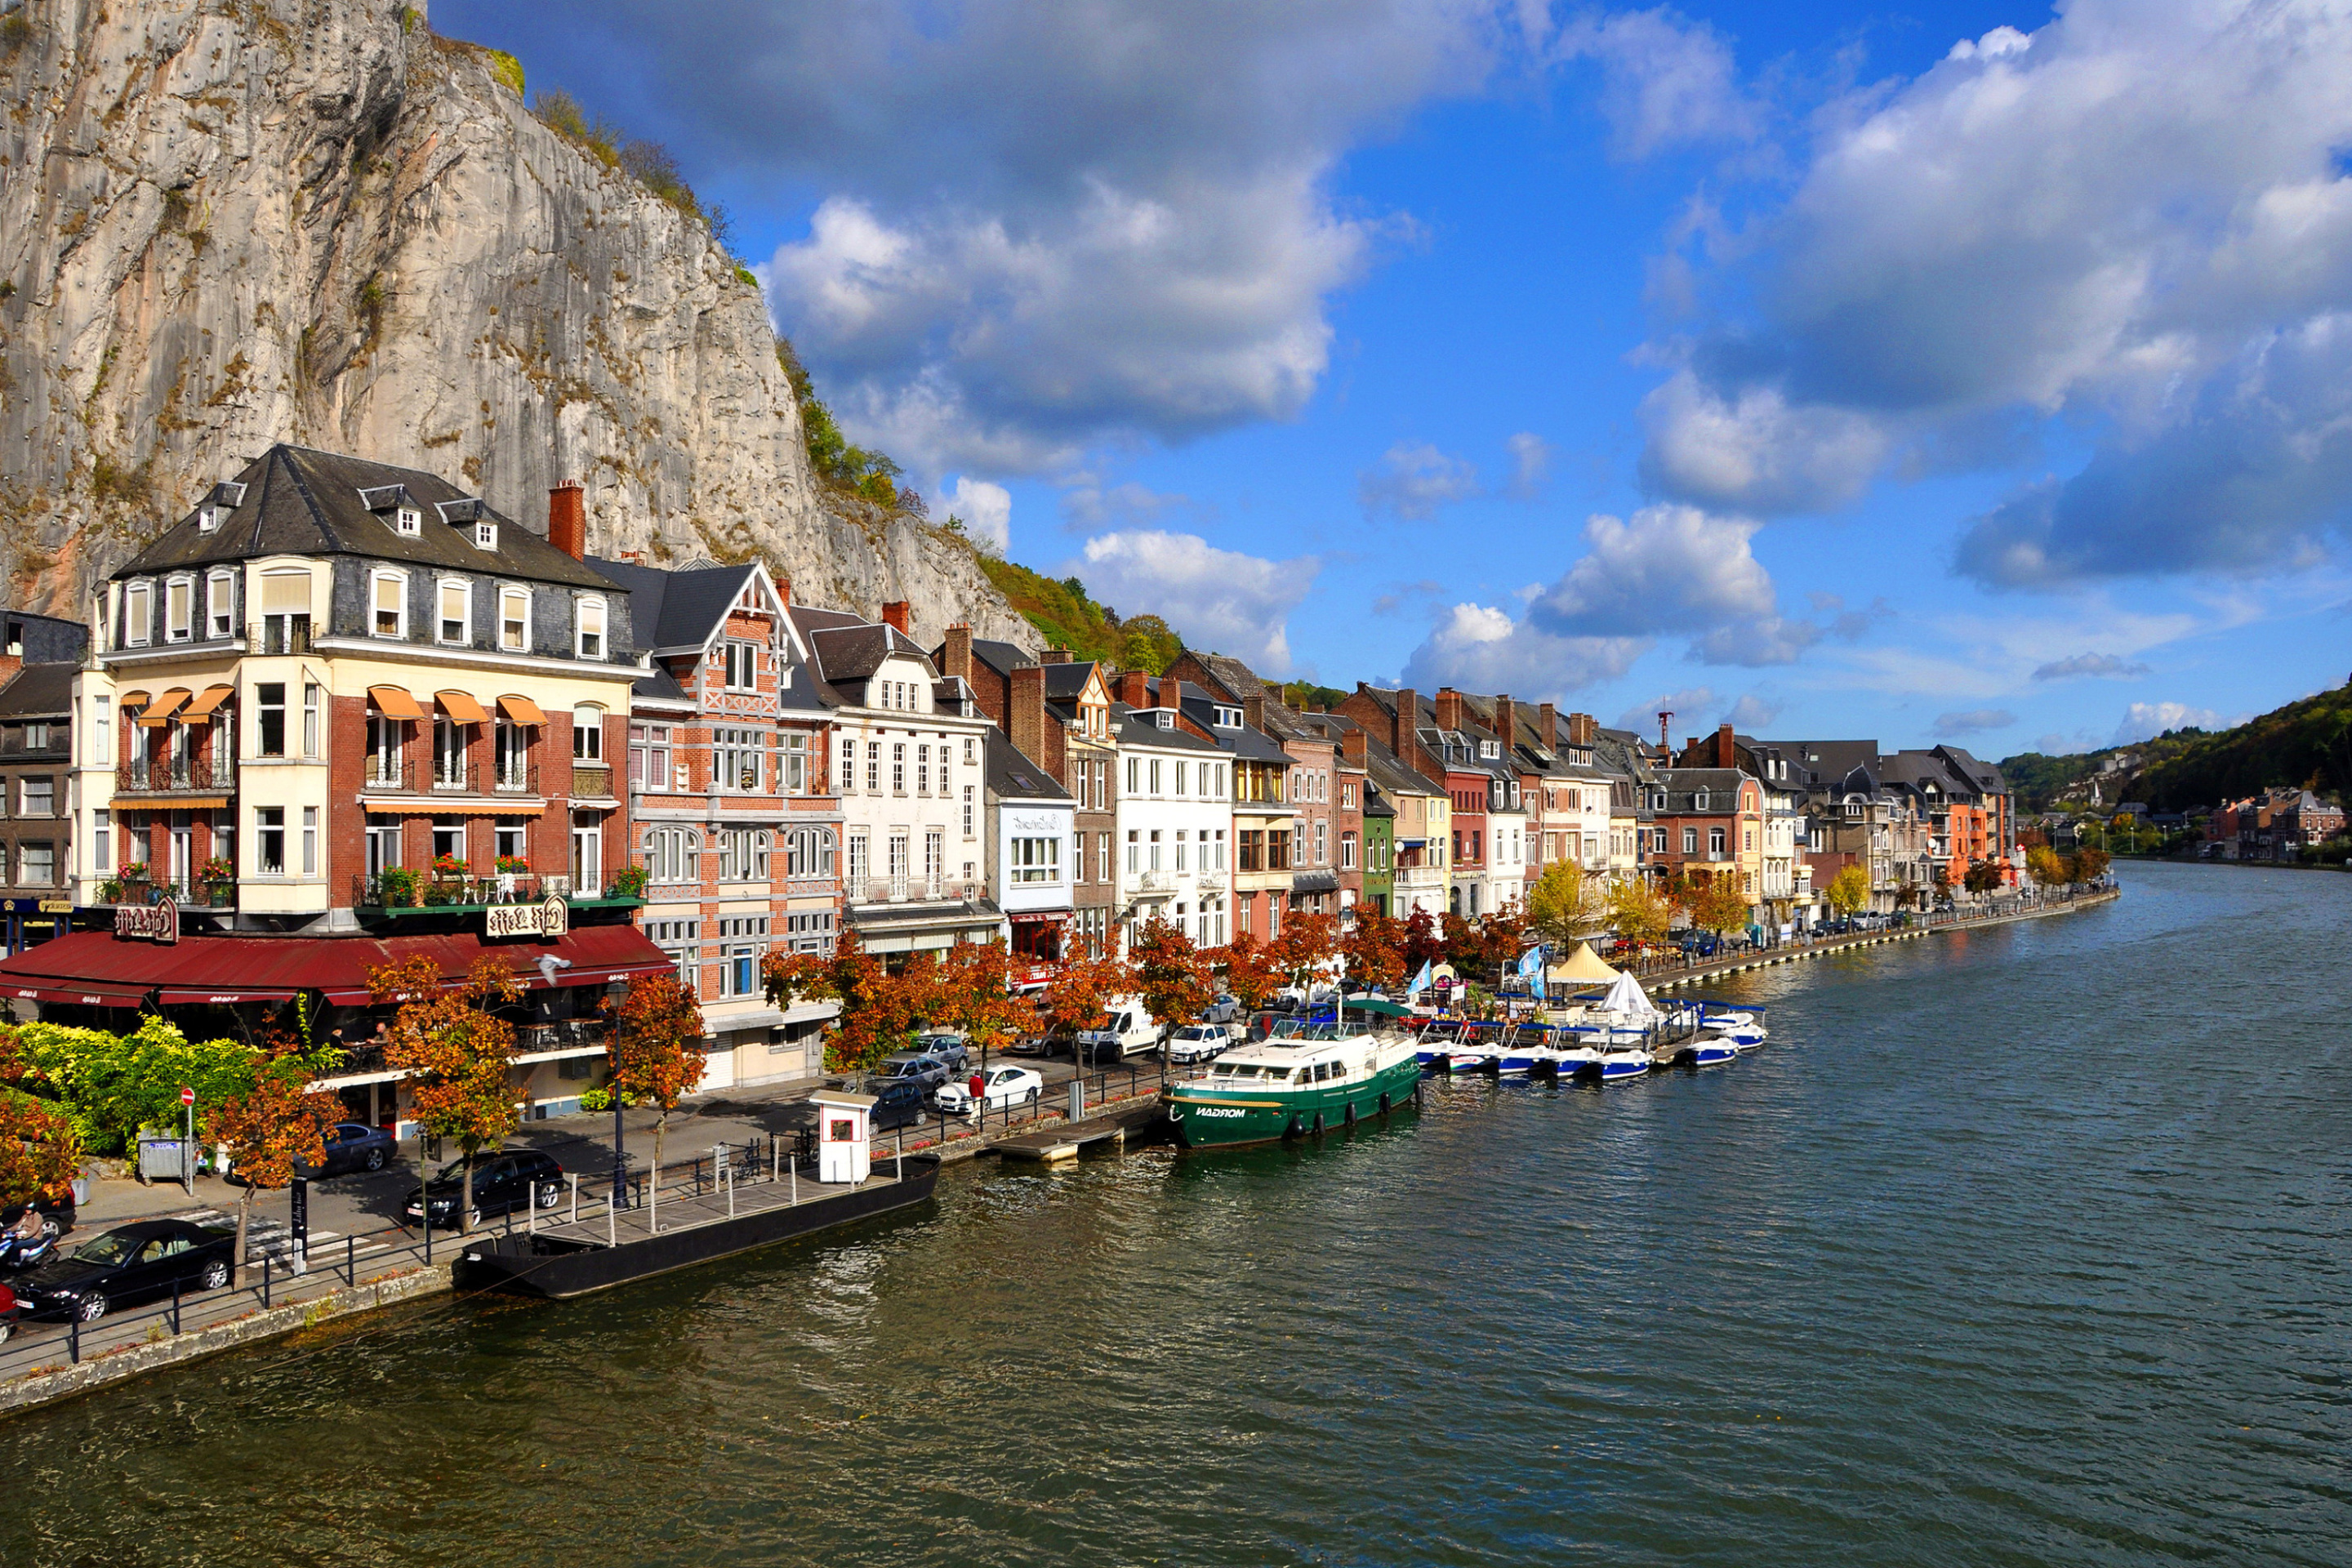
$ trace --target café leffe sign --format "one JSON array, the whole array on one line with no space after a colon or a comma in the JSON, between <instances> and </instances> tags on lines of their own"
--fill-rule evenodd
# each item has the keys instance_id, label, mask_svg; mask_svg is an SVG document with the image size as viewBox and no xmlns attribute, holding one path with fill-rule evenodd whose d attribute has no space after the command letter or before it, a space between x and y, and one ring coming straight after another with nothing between
<instances>
[{"instance_id":1,"label":"caf\u00e9 leffe sign","mask_svg":"<svg viewBox=\"0 0 2352 1568\"><path fill-rule=\"evenodd\" d=\"M118 939L149 941L163 944L174 944L179 939L179 912L176 901L167 898L152 905L118 905L115 910L115 934Z\"/></svg>"},{"instance_id":2,"label":"caf\u00e9 leffe sign","mask_svg":"<svg viewBox=\"0 0 2352 1568\"><path fill-rule=\"evenodd\" d=\"M551 895L536 903L522 903L489 906L486 912L486 938L535 937L544 939L564 936L568 931L568 903L562 895Z\"/></svg>"}]
</instances>

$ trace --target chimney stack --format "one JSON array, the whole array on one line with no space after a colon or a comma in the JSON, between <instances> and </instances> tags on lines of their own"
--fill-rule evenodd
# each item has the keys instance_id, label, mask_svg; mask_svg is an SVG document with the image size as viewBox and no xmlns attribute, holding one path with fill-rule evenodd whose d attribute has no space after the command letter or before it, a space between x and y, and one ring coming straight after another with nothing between
<instances>
[{"instance_id":1,"label":"chimney stack","mask_svg":"<svg viewBox=\"0 0 2352 1568\"><path fill-rule=\"evenodd\" d=\"M1495 700L1496 715L1495 731L1502 745L1506 761L1510 760L1516 744L1516 710L1512 700L1508 693L1498 693Z\"/></svg>"},{"instance_id":2,"label":"chimney stack","mask_svg":"<svg viewBox=\"0 0 2352 1568\"><path fill-rule=\"evenodd\" d=\"M1733 725L1727 721L1719 725L1717 736L1717 767L1729 769L1737 766L1735 732Z\"/></svg>"},{"instance_id":3,"label":"chimney stack","mask_svg":"<svg viewBox=\"0 0 2352 1568\"><path fill-rule=\"evenodd\" d=\"M1557 752L1559 749L1557 727L1557 711L1554 704L1548 702L1538 705L1539 742L1547 751ZM1575 743L1571 728L1570 743Z\"/></svg>"},{"instance_id":4,"label":"chimney stack","mask_svg":"<svg viewBox=\"0 0 2352 1568\"><path fill-rule=\"evenodd\" d=\"M884 603L881 606L881 621L904 635L911 636L910 626L910 601L893 601Z\"/></svg>"},{"instance_id":5,"label":"chimney stack","mask_svg":"<svg viewBox=\"0 0 2352 1568\"><path fill-rule=\"evenodd\" d=\"M1146 673L1139 670L1123 671L1118 677L1115 694L1118 700L1134 710L1147 709L1151 706L1149 691L1150 679Z\"/></svg>"},{"instance_id":6,"label":"chimney stack","mask_svg":"<svg viewBox=\"0 0 2352 1568\"><path fill-rule=\"evenodd\" d=\"M793 605L792 580L788 577L780 577L774 582L782 611L789 612Z\"/></svg>"},{"instance_id":7,"label":"chimney stack","mask_svg":"<svg viewBox=\"0 0 2352 1568\"><path fill-rule=\"evenodd\" d=\"M1434 702L1438 730L1456 733L1464 730L1463 719L1464 708L1462 696L1454 688L1440 687Z\"/></svg>"},{"instance_id":8,"label":"chimney stack","mask_svg":"<svg viewBox=\"0 0 2352 1568\"><path fill-rule=\"evenodd\" d=\"M972 634L969 623L956 623L947 627L942 653L944 675L971 681L972 673Z\"/></svg>"},{"instance_id":9,"label":"chimney stack","mask_svg":"<svg viewBox=\"0 0 2352 1568\"><path fill-rule=\"evenodd\" d=\"M1263 731L1265 728L1265 699L1262 689L1244 696L1242 703L1245 725L1250 729Z\"/></svg>"},{"instance_id":10,"label":"chimney stack","mask_svg":"<svg viewBox=\"0 0 2352 1568\"><path fill-rule=\"evenodd\" d=\"M1038 658L1041 665L1070 664L1074 658L1068 649L1050 647L1044 650Z\"/></svg>"},{"instance_id":11,"label":"chimney stack","mask_svg":"<svg viewBox=\"0 0 2352 1568\"><path fill-rule=\"evenodd\" d=\"M575 560L583 559L586 546L583 489L579 480L566 480L551 488L550 493L548 539L550 543Z\"/></svg>"},{"instance_id":12,"label":"chimney stack","mask_svg":"<svg viewBox=\"0 0 2352 1568\"><path fill-rule=\"evenodd\" d=\"M1569 740L1570 744L1588 748L1597 741L1597 721L1592 714L1580 712L1570 715Z\"/></svg>"},{"instance_id":13,"label":"chimney stack","mask_svg":"<svg viewBox=\"0 0 2352 1568\"><path fill-rule=\"evenodd\" d=\"M1020 665L1011 672L1008 737L1014 748L1042 766L1046 766L1045 745L1045 672L1042 665Z\"/></svg>"},{"instance_id":14,"label":"chimney stack","mask_svg":"<svg viewBox=\"0 0 2352 1568\"><path fill-rule=\"evenodd\" d=\"M1396 694L1396 704L1391 724L1391 749L1404 766L1416 772L1423 771L1419 761L1417 737L1418 694L1412 689L1402 689Z\"/></svg>"},{"instance_id":15,"label":"chimney stack","mask_svg":"<svg viewBox=\"0 0 2352 1568\"><path fill-rule=\"evenodd\" d=\"M1181 713L1184 686L1181 680L1163 676L1160 680L1160 705Z\"/></svg>"},{"instance_id":16,"label":"chimney stack","mask_svg":"<svg viewBox=\"0 0 2352 1568\"><path fill-rule=\"evenodd\" d=\"M1369 734L1360 727L1351 727L1341 731L1341 751L1346 764L1360 769L1367 768L1369 761Z\"/></svg>"}]
</instances>

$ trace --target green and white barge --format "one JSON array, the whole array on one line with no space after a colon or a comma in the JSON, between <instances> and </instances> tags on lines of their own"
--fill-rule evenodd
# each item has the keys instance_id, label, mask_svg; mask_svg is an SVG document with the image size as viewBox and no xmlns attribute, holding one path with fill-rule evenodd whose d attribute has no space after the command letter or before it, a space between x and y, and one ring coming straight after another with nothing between
<instances>
[{"instance_id":1,"label":"green and white barge","mask_svg":"<svg viewBox=\"0 0 2352 1568\"><path fill-rule=\"evenodd\" d=\"M1265 1143L1348 1128L1413 1102L1422 1075L1414 1041L1400 1033L1349 1026L1284 1024L1266 1040L1237 1047L1218 1057L1203 1078L1171 1086L1162 1092L1169 1120L1178 1141L1191 1150Z\"/></svg>"}]
</instances>

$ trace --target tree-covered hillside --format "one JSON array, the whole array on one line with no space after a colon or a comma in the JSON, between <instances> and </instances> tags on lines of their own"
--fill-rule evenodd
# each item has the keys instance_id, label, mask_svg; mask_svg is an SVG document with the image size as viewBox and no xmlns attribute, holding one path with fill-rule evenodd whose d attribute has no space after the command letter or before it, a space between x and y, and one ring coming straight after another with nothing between
<instances>
[{"instance_id":1,"label":"tree-covered hillside","mask_svg":"<svg viewBox=\"0 0 2352 1568\"><path fill-rule=\"evenodd\" d=\"M1160 673L1183 647L1181 639L1159 616L1147 614L1122 620L1113 607L1094 603L1076 576L1055 581L1021 565L982 553L979 558L982 570L1051 647L1066 649L1078 658L1105 660L1121 668Z\"/></svg>"},{"instance_id":2,"label":"tree-covered hillside","mask_svg":"<svg viewBox=\"0 0 2352 1568\"><path fill-rule=\"evenodd\" d=\"M2340 796L2352 784L2352 684L2294 701L2230 731L2195 736L2171 754L2148 761L2141 774L2141 795L2157 809L2209 806L2271 787L2305 787Z\"/></svg>"}]
</instances>

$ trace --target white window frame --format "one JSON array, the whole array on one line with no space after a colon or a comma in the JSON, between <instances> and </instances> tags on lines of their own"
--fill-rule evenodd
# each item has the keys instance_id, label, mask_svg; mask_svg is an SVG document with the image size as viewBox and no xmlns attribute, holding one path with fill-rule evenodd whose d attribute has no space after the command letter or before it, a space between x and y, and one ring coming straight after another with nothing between
<instances>
[{"instance_id":1,"label":"white window frame","mask_svg":"<svg viewBox=\"0 0 2352 1568\"><path fill-rule=\"evenodd\" d=\"M589 595L579 598L575 609L575 658L583 660L593 658L602 661L608 656L610 645L609 610L606 599L600 595ZM587 651L588 639L593 635L597 640L599 650L593 655ZM592 613L595 623L593 633L588 629Z\"/></svg>"},{"instance_id":2,"label":"white window frame","mask_svg":"<svg viewBox=\"0 0 2352 1568\"><path fill-rule=\"evenodd\" d=\"M215 568L207 574L205 584L205 614L207 628L206 641L226 640L235 637L236 609L235 585L238 574L231 568Z\"/></svg>"},{"instance_id":3,"label":"white window frame","mask_svg":"<svg viewBox=\"0 0 2352 1568\"><path fill-rule=\"evenodd\" d=\"M473 584L470 579L444 576L436 582L434 630L436 642L446 646L466 646L470 643L473 601ZM459 635L454 638L447 636L448 594L454 587L457 592L462 607Z\"/></svg>"},{"instance_id":4,"label":"white window frame","mask_svg":"<svg viewBox=\"0 0 2352 1568\"><path fill-rule=\"evenodd\" d=\"M532 596L529 589L514 584L499 584L499 589L497 646L499 651L528 654L531 647L531 615ZM511 645L506 640L509 605L520 602L520 637L519 642Z\"/></svg>"},{"instance_id":5,"label":"white window frame","mask_svg":"<svg viewBox=\"0 0 2352 1568\"><path fill-rule=\"evenodd\" d=\"M406 640L408 634L408 578L406 573L385 569L376 569L371 573L370 583L369 636L392 640ZM388 583L396 585L397 626L394 631L386 632L379 628L378 617L382 613L382 586Z\"/></svg>"},{"instance_id":6,"label":"white window frame","mask_svg":"<svg viewBox=\"0 0 2352 1568\"><path fill-rule=\"evenodd\" d=\"M150 645L152 628L153 585L151 582L141 581L126 584L122 595L122 645L128 647L144 647Z\"/></svg>"},{"instance_id":7,"label":"white window frame","mask_svg":"<svg viewBox=\"0 0 2352 1568\"><path fill-rule=\"evenodd\" d=\"M582 703L572 710L573 730L572 761L602 765L605 760L603 752L603 731L607 713L601 706ZM583 724L582 716L591 714L594 716L591 722Z\"/></svg>"},{"instance_id":8,"label":"white window frame","mask_svg":"<svg viewBox=\"0 0 2352 1568\"><path fill-rule=\"evenodd\" d=\"M194 618L194 605L197 578L193 574L174 574L164 579L165 639L167 643L193 641ZM175 588L185 590L184 617L175 628L173 623L173 592Z\"/></svg>"}]
</instances>

